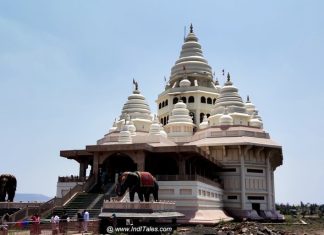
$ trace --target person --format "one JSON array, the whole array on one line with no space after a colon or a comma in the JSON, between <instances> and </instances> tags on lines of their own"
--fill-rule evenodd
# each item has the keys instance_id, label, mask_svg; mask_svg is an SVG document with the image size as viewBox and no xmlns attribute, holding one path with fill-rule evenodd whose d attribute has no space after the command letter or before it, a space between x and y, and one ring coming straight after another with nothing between
<instances>
[{"instance_id":1,"label":"person","mask_svg":"<svg viewBox=\"0 0 324 235\"><path fill-rule=\"evenodd\" d=\"M40 217L37 212L35 215L35 234L41 234L41 229L40 227L41 219Z\"/></svg>"},{"instance_id":2,"label":"person","mask_svg":"<svg viewBox=\"0 0 324 235\"><path fill-rule=\"evenodd\" d=\"M83 217L81 213L79 211L77 214L78 229L79 231L77 232L81 233L82 224L83 220Z\"/></svg>"},{"instance_id":3,"label":"person","mask_svg":"<svg viewBox=\"0 0 324 235\"><path fill-rule=\"evenodd\" d=\"M32 235L37 234L36 231L36 214L33 214L31 218L30 235L31 234Z\"/></svg>"},{"instance_id":4,"label":"person","mask_svg":"<svg viewBox=\"0 0 324 235\"><path fill-rule=\"evenodd\" d=\"M51 218L52 230L52 234L55 235L59 233L59 223L60 219L58 215L53 214L53 216Z\"/></svg>"},{"instance_id":5,"label":"person","mask_svg":"<svg viewBox=\"0 0 324 235\"><path fill-rule=\"evenodd\" d=\"M89 213L87 210L84 210L83 215L83 228L84 232L88 232L88 223L90 218Z\"/></svg>"},{"instance_id":6,"label":"person","mask_svg":"<svg viewBox=\"0 0 324 235\"><path fill-rule=\"evenodd\" d=\"M67 213L65 212L67 211L63 211L63 215L62 215L60 220L61 222L59 228L60 226L60 232L64 234L66 233L67 227L68 218L69 218Z\"/></svg>"},{"instance_id":7,"label":"person","mask_svg":"<svg viewBox=\"0 0 324 235\"><path fill-rule=\"evenodd\" d=\"M7 235L8 233L8 226L9 218L10 218L8 213L7 213L3 215L1 221L1 226L0 226L2 233L2 235Z\"/></svg>"}]
</instances>

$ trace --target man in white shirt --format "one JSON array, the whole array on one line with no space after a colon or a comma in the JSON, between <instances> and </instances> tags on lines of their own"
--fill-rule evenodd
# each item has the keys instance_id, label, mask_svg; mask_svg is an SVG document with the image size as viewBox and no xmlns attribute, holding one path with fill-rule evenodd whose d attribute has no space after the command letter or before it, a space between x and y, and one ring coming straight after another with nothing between
<instances>
[{"instance_id":1,"label":"man in white shirt","mask_svg":"<svg viewBox=\"0 0 324 235\"><path fill-rule=\"evenodd\" d=\"M89 212L86 210L84 210L83 215L83 228L84 232L88 232L88 228L89 216Z\"/></svg>"}]
</instances>

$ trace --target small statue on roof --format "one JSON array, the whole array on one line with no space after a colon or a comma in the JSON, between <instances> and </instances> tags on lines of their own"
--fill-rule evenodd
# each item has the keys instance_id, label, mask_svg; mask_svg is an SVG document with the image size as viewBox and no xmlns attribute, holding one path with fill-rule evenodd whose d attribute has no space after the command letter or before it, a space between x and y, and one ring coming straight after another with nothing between
<instances>
[{"instance_id":1,"label":"small statue on roof","mask_svg":"<svg viewBox=\"0 0 324 235\"><path fill-rule=\"evenodd\" d=\"M134 80L136 79L133 78L133 83L135 86L135 90L138 90L138 82Z\"/></svg>"}]
</instances>

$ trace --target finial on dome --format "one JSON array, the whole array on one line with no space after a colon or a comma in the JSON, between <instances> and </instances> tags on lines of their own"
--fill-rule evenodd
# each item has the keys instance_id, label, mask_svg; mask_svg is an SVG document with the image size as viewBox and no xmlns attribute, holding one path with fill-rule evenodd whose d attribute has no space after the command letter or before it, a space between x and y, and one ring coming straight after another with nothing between
<instances>
[{"instance_id":1,"label":"finial on dome","mask_svg":"<svg viewBox=\"0 0 324 235\"><path fill-rule=\"evenodd\" d=\"M230 82L230 73L228 71L227 76L227 81Z\"/></svg>"},{"instance_id":2,"label":"finial on dome","mask_svg":"<svg viewBox=\"0 0 324 235\"><path fill-rule=\"evenodd\" d=\"M193 33L193 26L191 22L190 29L190 33Z\"/></svg>"},{"instance_id":3,"label":"finial on dome","mask_svg":"<svg viewBox=\"0 0 324 235\"><path fill-rule=\"evenodd\" d=\"M134 80L136 79L133 78L133 84L135 85L135 89L137 92L138 88L138 82Z\"/></svg>"},{"instance_id":4,"label":"finial on dome","mask_svg":"<svg viewBox=\"0 0 324 235\"><path fill-rule=\"evenodd\" d=\"M249 103L250 101L249 95L247 95L247 101L245 102Z\"/></svg>"}]
</instances>

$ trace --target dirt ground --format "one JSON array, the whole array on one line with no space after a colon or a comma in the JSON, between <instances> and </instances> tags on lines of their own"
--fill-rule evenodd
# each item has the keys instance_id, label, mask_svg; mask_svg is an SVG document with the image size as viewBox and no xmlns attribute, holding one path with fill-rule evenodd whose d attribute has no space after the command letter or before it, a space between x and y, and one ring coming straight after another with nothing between
<instances>
[{"instance_id":1,"label":"dirt ground","mask_svg":"<svg viewBox=\"0 0 324 235\"><path fill-rule=\"evenodd\" d=\"M274 235L278 234L283 235L324 235L324 218L302 218L301 220L298 218L288 218L285 223L269 223L247 222L236 222L222 223L212 227L208 227L200 225L189 227L178 227L177 231L174 232L174 234L181 234L185 235L194 234L206 234L229 235L244 234L249 235L253 234L260 235L265 234Z\"/></svg>"}]
</instances>

